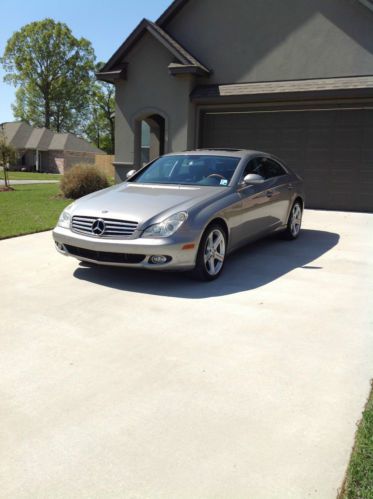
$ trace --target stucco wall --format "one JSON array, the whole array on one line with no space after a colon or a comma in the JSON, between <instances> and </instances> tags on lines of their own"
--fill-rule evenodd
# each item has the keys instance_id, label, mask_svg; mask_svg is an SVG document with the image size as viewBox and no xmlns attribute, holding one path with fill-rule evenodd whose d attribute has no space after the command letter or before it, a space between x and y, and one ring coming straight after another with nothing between
<instances>
[{"instance_id":1,"label":"stucco wall","mask_svg":"<svg viewBox=\"0 0 373 499\"><path fill-rule=\"evenodd\" d=\"M373 74L373 12L354 0L189 0L185 8L164 28L214 72L205 83L223 83L283 80Z\"/></svg>"},{"instance_id":2,"label":"stucco wall","mask_svg":"<svg viewBox=\"0 0 373 499\"><path fill-rule=\"evenodd\" d=\"M117 170L124 172L132 168L134 164L134 142L135 120L142 115L160 113L166 120L166 152L170 151L185 150L192 139L188 134L188 118L193 109L190 103L189 95L193 86L194 79L190 76L178 77L171 76L168 71L168 64L173 61L173 56L157 41L149 35L145 35L127 59L129 63L128 80L118 83L116 87L116 148L115 161L127 164Z\"/></svg>"}]
</instances>

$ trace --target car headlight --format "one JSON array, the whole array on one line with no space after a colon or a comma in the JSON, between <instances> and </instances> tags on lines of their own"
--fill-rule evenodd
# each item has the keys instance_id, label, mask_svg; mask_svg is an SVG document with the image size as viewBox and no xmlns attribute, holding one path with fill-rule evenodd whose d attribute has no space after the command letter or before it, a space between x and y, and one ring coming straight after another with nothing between
<instances>
[{"instance_id":1,"label":"car headlight","mask_svg":"<svg viewBox=\"0 0 373 499\"><path fill-rule=\"evenodd\" d=\"M186 212L180 212L174 215L173 215L162 222L157 224L152 225L145 229L141 237L168 237L174 234L181 226L187 219L188 215Z\"/></svg>"},{"instance_id":2,"label":"car headlight","mask_svg":"<svg viewBox=\"0 0 373 499\"><path fill-rule=\"evenodd\" d=\"M66 228L70 228L71 216L70 212L72 207L74 203L72 203L64 209L59 218L57 224L59 227Z\"/></svg>"}]
</instances>

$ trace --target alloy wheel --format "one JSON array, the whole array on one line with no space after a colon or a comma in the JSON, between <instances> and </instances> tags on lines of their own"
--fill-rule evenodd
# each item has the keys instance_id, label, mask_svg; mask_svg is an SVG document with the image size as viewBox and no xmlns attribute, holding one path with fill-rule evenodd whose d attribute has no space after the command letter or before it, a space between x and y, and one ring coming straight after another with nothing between
<instances>
[{"instance_id":1,"label":"alloy wheel","mask_svg":"<svg viewBox=\"0 0 373 499\"><path fill-rule=\"evenodd\" d=\"M301 226L302 218L302 211L301 206L297 203L293 206L291 218L290 229L290 230L293 237L295 237L299 234Z\"/></svg>"},{"instance_id":2,"label":"alloy wheel","mask_svg":"<svg viewBox=\"0 0 373 499\"><path fill-rule=\"evenodd\" d=\"M204 253L204 261L206 270L210 276L214 276L219 273L224 263L226 248L225 239L223 234L220 229L213 229L208 236L206 240L205 248Z\"/></svg>"}]
</instances>

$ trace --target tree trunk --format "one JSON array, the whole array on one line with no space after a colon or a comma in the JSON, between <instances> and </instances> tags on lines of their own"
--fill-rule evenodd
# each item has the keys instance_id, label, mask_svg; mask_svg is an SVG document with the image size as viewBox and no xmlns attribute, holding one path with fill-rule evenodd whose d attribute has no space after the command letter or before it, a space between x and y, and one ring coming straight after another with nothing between
<instances>
[{"instance_id":1,"label":"tree trunk","mask_svg":"<svg viewBox=\"0 0 373 499\"><path fill-rule=\"evenodd\" d=\"M111 146L111 154L114 154L115 148L115 130L114 121L113 119L109 119L110 127Z\"/></svg>"},{"instance_id":2,"label":"tree trunk","mask_svg":"<svg viewBox=\"0 0 373 499\"><path fill-rule=\"evenodd\" d=\"M46 95L45 98L44 115L45 115L44 120L44 124L45 128L49 129L50 127L50 106L49 95Z\"/></svg>"},{"instance_id":3,"label":"tree trunk","mask_svg":"<svg viewBox=\"0 0 373 499\"><path fill-rule=\"evenodd\" d=\"M4 184L5 188L9 188L9 180L7 168L6 163L6 161L5 154L2 159L3 168L4 178Z\"/></svg>"}]
</instances>

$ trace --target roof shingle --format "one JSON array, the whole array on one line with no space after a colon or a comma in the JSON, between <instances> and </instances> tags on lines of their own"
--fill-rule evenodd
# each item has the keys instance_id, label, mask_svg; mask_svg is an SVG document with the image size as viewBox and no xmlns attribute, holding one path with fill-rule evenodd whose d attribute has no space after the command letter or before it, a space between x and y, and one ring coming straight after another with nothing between
<instances>
[{"instance_id":1,"label":"roof shingle","mask_svg":"<svg viewBox=\"0 0 373 499\"><path fill-rule=\"evenodd\" d=\"M4 128L5 135L9 143L16 149L27 149L44 151L53 150L64 150L80 152L91 152L97 154L105 154L95 146L71 133L57 133L45 128L39 128L33 127L23 122L8 122L0 125Z\"/></svg>"},{"instance_id":2,"label":"roof shingle","mask_svg":"<svg viewBox=\"0 0 373 499\"><path fill-rule=\"evenodd\" d=\"M205 85L197 86L191 94L193 100L203 99L224 98L243 96L252 96L284 94L314 92L341 91L360 89L365 90L373 89L373 76L363 76L359 77L330 78L320 79L299 80L285 81L259 82L228 84Z\"/></svg>"}]
</instances>

